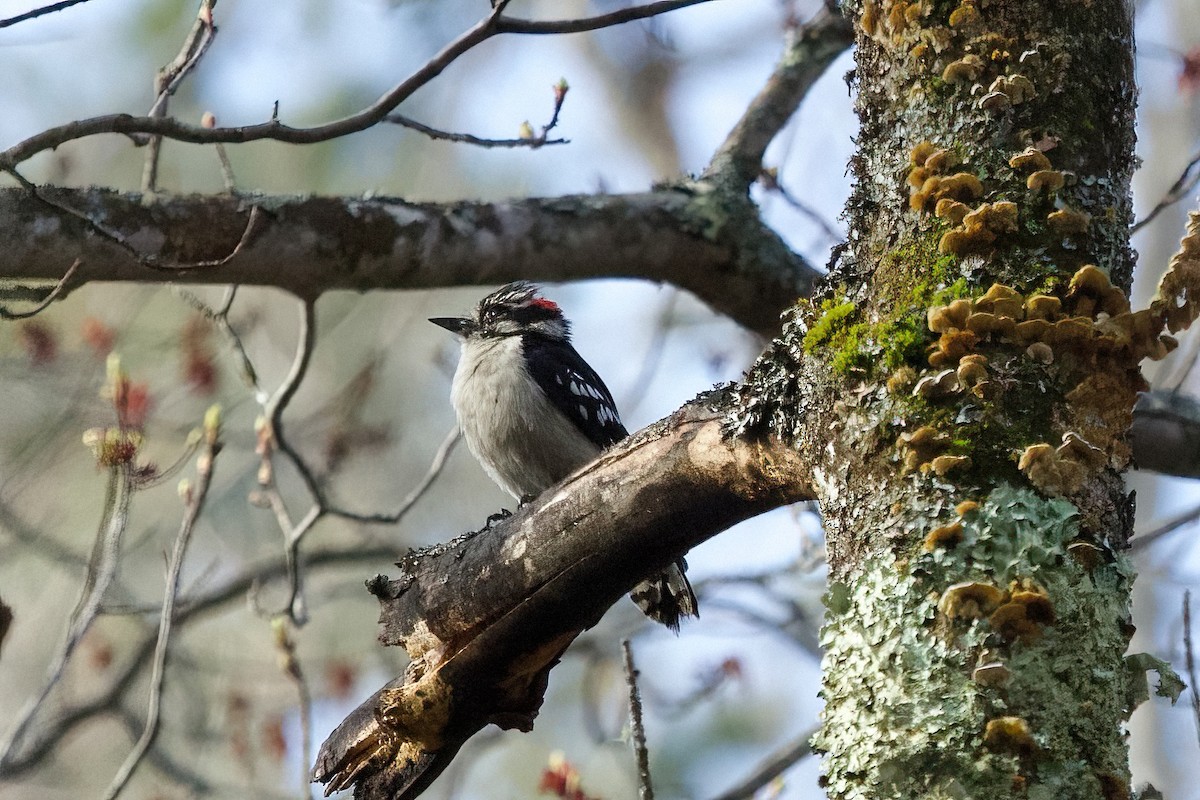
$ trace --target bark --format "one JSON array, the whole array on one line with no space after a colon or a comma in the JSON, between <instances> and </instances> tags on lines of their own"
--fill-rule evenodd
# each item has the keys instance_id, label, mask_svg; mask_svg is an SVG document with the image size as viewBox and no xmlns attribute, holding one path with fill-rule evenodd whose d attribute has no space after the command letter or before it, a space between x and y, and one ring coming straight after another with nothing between
<instances>
[{"instance_id":1,"label":"bark","mask_svg":"<svg viewBox=\"0 0 1200 800\"><path fill-rule=\"evenodd\" d=\"M801 304L742 390L741 429L768 430L793 441L813 469L825 522L831 572L823 668L824 726L815 743L824 753L825 786L830 798L1126 798L1131 794L1123 727L1145 678L1122 659L1130 632L1129 593L1134 573L1125 554L1134 515L1119 473L1131 460L1126 434L1142 379L1137 364L1170 348L1160 337L1169 304L1130 314L1125 296L1133 264L1128 244L1133 106L1131 19L1122 0L1046 4L1036 0L916 2L870 0L848 4L858 26L856 71L862 127L853 164L856 186L849 204L850 244L817 303Z\"/></svg>"},{"instance_id":2,"label":"bark","mask_svg":"<svg viewBox=\"0 0 1200 800\"><path fill-rule=\"evenodd\" d=\"M269 284L309 299L331 289L397 289L502 283L520 278L559 281L598 277L635 277L677 284L750 329L772 335L779 328L778 313L798 295L807 295L818 273L761 222L744 190L715 192L710 182L684 182L649 193L441 204L412 203L393 198L338 198L255 196L181 196L143 204L141 196L96 189L40 189L40 194L54 204L39 202L23 189L0 190L0 279L60 279L76 257L83 262L69 288L91 281Z\"/></svg>"},{"instance_id":3,"label":"bark","mask_svg":"<svg viewBox=\"0 0 1200 800\"><path fill-rule=\"evenodd\" d=\"M666 566L696 544L738 522L769 509L810 496L808 474L794 450L773 439L730 439L724 431L726 395L716 393L693 402L671 417L632 436L498 525L404 558L400 579L375 578L368 586L381 601L381 642L405 647L412 660L405 674L358 707L330 736L320 752L313 776L331 791L357 782L356 797L415 798L445 767L466 739L488 723L529 731L540 706L549 672L568 645L639 581Z\"/></svg>"}]
</instances>

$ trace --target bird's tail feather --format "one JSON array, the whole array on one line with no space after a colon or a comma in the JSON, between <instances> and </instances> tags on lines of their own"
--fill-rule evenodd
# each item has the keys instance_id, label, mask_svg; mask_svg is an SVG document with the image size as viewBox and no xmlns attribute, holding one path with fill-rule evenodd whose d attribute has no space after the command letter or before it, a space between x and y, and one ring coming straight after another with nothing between
<instances>
[{"instance_id":1,"label":"bird's tail feather","mask_svg":"<svg viewBox=\"0 0 1200 800\"><path fill-rule=\"evenodd\" d=\"M631 598L648 617L678 632L681 619L686 616L699 617L698 602L685 573L687 565L684 559L680 558L664 571L637 585L631 593Z\"/></svg>"}]
</instances>

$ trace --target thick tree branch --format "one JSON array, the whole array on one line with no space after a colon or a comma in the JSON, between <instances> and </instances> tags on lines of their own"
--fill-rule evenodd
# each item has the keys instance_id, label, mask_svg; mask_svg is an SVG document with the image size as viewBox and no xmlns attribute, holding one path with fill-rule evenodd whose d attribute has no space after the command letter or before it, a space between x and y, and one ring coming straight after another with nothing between
<instances>
[{"instance_id":1,"label":"thick tree branch","mask_svg":"<svg viewBox=\"0 0 1200 800\"><path fill-rule=\"evenodd\" d=\"M642 578L674 560L687 549L745 518L811 496L808 471L794 450L777 442L725 438L722 414L712 408L715 396L696 400L671 417L631 437L497 526L404 558L399 580L374 579L369 586L382 602L380 641L405 647L412 660L407 672L353 712L323 745L313 775L331 791L357 782L359 798L415 798L442 771L465 740L489 723L528 731L537 713L550 670L573 639L600 619L604 612Z\"/></svg>"},{"instance_id":2,"label":"thick tree branch","mask_svg":"<svg viewBox=\"0 0 1200 800\"><path fill-rule=\"evenodd\" d=\"M557 281L602 277L632 277L674 283L749 328L768 335L778 329L778 313L800 295L807 295L819 274L756 218L747 199L742 213L731 214L715 201L707 184L687 184L639 194L513 200L494 203L415 204L389 198L358 198L183 196L144 206L141 196L94 189L39 189L53 204L85 210L90 223L36 200L24 189L0 190L0 279L59 279L74 257L84 261L71 286L90 281L162 282L166 273L175 283L271 285L308 299L333 289L400 289L500 283L520 278ZM205 265L163 270L166 263ZM251 213L259 217L247 236Z\"/></svg>"},{"instance_id":3,"label":"thick tree branch","mask_svg":"<svg viewBox=\"0 0 1200 800\"><path fill-rule=\"evenodd\" d=\"M844 16L825 9L810 23L800 27L791 33L783 55L775 70L716 153L704 175L705 179L724 177L744 189L757 179L762 169L762 158L769 144L791 117L811 87L833 61L853 43L853 27Z\"/></svg>"},{"instance_id":4,"label":"thick tree branch","mask_svg":"<svg viewBox=\"0 0 1200 800\"><path fill-rule=\"evenodd\" d=\"M1140 469L1180 477L1200 478L1200 402L1187 395L1170 392L1149 392L1141 396L1134 410L1134 419L1130 434L1135 464Z\"/></svg>"}]
</instances>

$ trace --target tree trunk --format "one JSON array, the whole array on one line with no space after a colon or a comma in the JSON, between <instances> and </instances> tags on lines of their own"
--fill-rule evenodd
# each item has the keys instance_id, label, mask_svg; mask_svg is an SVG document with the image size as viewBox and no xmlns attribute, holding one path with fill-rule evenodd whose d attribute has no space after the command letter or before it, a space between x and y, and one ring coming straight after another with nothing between
<instances>
[{"instance_id":1,"label":"tree trunk","mask_svg":"<svg viewBox=\"0 0 1200 800\"><path fill-rule=\"evenodd\" d=\"M830 798L1125 798L1131 791L1123 731L1141 677L1125 667L1132 568L1125 554L1134 513L1120 474L1130 461L1126 433L1141 380L1138 362L1167 350L1155 324L1139 329L1125 299L1133 263L1128 242L1134 101L1131 14L1123 0L1047 3L1037 0L869 1L846 4L857 21L858 151L853 163L856 185L848 207L852 233L821 298L799 306L783 336L758 363L742 393L742 429L770 429L792 439L813 464L826 527L831 574L823 668L825 782Z\"/></svg>"}]
</instances>

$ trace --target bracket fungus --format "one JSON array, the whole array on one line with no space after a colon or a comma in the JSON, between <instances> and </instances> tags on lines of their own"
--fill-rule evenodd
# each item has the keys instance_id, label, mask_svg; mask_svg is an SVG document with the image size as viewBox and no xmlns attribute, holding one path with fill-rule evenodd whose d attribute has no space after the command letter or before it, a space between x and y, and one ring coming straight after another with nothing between
<instances>
[{"instance_id":1,"label":"bracket fungus","mask_svg":"<svg viewBox=\"0 0 1200 800\"><path fill-rule=\"evenodd\" d=\"M1006 592L991 584L973 581L952 584L943 592L938 602L938 610L949 619L979 619L989 616L1005 600Z\"/></svg>"}]
</instances>

